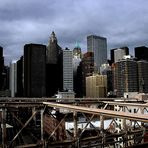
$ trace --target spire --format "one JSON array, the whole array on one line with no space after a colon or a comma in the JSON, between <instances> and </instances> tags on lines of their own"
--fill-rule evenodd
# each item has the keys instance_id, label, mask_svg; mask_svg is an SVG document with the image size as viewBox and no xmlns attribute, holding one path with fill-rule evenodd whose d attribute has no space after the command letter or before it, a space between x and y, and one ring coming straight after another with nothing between
<instances>
[{"instance_id":1,"label":"spire","mask_svg":"<svg viewBox=\"0 0 148 148\"><path fill-rule=\"evenodd\" d=\"M82 54L81 56L81 49L78 42L77 43L76 41L75 46L73 50L73 56L75 56L81 58Z\"/></svg>"},{"instance_id":2,"label":"spire","mask_svg":"<svg viewBox=\"0 0 148 148\"><path fill-rule=\"evenodd\" d=\"M75 48L80 48L79 42L76 41L75 46Z\"/></svg>"},{"instance_id":3,"label":"spire","mask_svg":"<svg viewBox=\"0 0 148 148\"><path fill-rule=\"evenodd\" d=\"M50 37L50 42L57 42L57 39L55 34L53 30Z\"/></svg>"}]
</instances>

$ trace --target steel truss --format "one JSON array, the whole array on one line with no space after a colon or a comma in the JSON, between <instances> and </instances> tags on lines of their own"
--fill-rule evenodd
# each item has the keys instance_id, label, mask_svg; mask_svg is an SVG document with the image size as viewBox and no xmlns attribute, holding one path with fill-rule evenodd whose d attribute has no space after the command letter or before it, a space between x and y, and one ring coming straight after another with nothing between
<instances>
[{"instance_id":1,"label":"steel truss","mask_svg":"<svg viewBox=\"0 0 148 148\"><path fill-rule=\"evenodd\" d=\"M80 147L117 147L120 145L127 147L131 145L146 144L144 140L146 138L148 118L148 104L141 102L140 103L136 102L135 103L115 102L113 98L111 102L105 100L105 98L97 99L70 99L71 100L65 99L61 100L52 98L13 98L2 98L0 101L0 111L1 135L1 147L5 148L8 147L16 147L20 148L31 147L40 147L44 148L49 147L66 147L70 148L75 147L79 148ZM66 130L63 125L68 119L71 119L73 123L74 127L70 130ZM9 138L8 133L7 124L10 124L13 128L13 137ZM79 126L79 117L83 117L86 124L80 130ZM110 119L111 121L107 129L105 129L105 119ZM100 125L96 126L91 122L95 120L100 121ZM121 126L117 120L122 120L123 125ZM133 107L134 113L131 113L131 106ZM56 124L52 127L53 122ZM91 135L87 136L88 132ZM49 129L47 132L47 127L51 129ZM62 136L60 131L62 131ZM47 116L47 120L45 120Z\"/></svg>"}]
</instances>

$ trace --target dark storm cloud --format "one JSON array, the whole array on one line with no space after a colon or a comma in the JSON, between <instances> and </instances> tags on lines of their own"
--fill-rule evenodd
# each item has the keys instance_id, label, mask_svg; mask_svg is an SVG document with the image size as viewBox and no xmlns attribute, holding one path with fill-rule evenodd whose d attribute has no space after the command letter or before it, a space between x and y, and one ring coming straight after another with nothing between
<instances>
[{"instance_id":1,"label":"dark storm cloud","mask_svg":"<svg viewBox=\"0 0 148 148\"><path fill-rule=\"evenodd\" d=\"M131 48L142 45L147 45L148 33L148 8L147 10L148 1L144 0L126 0L122 1L116 0L28 0L6 0L1 2L0 9L0 45L4 47L4 55L7 61L18 58L23 54L23 45L32 42L37 43L48 44L49 37L53 29L57 36L59 43L63 48L68 47L72 49L75 45L75 42L78 41L83 49L86 50L86 39L87 35L94 34L106 37L108 41L108 49L123 46L128 46Z\"/></svg>"}]
</instances>

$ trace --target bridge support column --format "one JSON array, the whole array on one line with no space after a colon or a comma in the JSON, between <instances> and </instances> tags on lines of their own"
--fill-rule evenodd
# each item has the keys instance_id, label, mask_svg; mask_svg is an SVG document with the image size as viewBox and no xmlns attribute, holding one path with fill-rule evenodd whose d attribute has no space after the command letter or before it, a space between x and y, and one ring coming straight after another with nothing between
<instances>
[{"instance_id":1,"label":"bridge support column","mask_svg":"<svg viewBox=\"0 0 148 148\"><path fill-rule=\"evenodd\" d=\"M43 116L44 110L42 108L40 112L41 114L41 140L42 142L44 140L43 133L44 135L43 130Z\"/></svg>"},{"instance_id":2,"label":"bridge support column","mask_svg":"<svg viewBox=\"0 0 148 148\"><path fill-rule=\"evenodd\" d=\"M105 139L104 126L104 116L102 115L100 115L100 130L102 137L102 148L104 148L104 145L106 140Z\"/></svg>"},{"instance_id":3,"label":"bridge support column","mask_svg":"<svg viewBox=\"0 0 148 148\"><path fill-rule=\"evenodd\" d=\"M2 148L6 148L6 109L4 108L2 108Z\"/></svg>"},{"instance_id":4,"label":"bridge support column","mask_svg":"<svg viewBox=\"0 0 148 148\"><path fill-rule=\"evenodd\" d=\"M74 110L73 114L74 128L74 140L76 141L75 146L78 146L79 145L77 141L78 137L77 123L77 112L75 111Z\"/></svg>"}]
</instances>

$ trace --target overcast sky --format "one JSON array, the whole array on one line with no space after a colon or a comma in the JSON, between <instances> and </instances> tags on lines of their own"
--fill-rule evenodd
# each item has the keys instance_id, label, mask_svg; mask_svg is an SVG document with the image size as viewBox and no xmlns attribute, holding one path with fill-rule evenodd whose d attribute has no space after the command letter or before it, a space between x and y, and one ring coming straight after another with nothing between
<instances>
[{"instance_id":1,"label":"overcast sky","mask_svg":"<svg viewBox=\"0 0 148 148\"><path fill-rule=\"evenodd\" d=\"M148 0L0 0L0 44L4 49L5 63L18 59L23 54L23 50L24 44L31 43L39 43L47 45L48 43L49 37L52 31L55 31L58 41L59 45L63 48L67 47L73 50L75 44L77 40L84 52L87 48L86 36L92 34L106 37L108 44L108 52L109 54L109 49L124 46L128 46L132 54L133 49L135 46L139 46L143 45L147 46L148 42Z\"/></svg>"}]
</instances>

